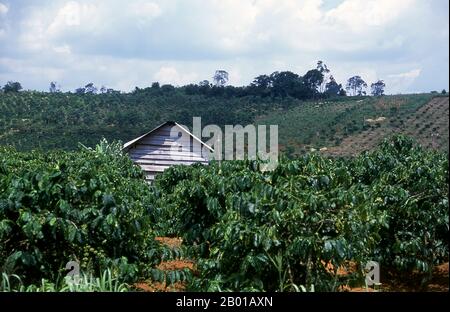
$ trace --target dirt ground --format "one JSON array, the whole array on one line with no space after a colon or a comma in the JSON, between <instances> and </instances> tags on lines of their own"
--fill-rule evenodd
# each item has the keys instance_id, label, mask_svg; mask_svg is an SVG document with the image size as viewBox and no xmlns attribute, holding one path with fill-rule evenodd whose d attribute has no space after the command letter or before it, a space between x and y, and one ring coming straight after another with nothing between
<instances>
[{"instance_id":1,"label":"dirt ground","mask_svg":"<svg viewBox=\"0 0 450 312\"><path fill-rule=\"evenodd\" d=\"M401 277L391 272L381 277L381 285L378 290L382 292L449 292L449 264L448 262L435 267L432 279L429 284L422 288L420 284L421 276L417 274L413 274L406 277ZM357 287L353 288L348 288L344 291L359 292L374 291L373 288L366 289L365 287Z\"/></svg>"},{"instance_id":2,"label":"dirt ground","mask_svg":"<svg viewBox=\"0 0 450 312\"><path fill-rule=\"evenodd\" d=\"M447 262L435 267L433 272L433 276L431 280L425 288L420 287L421 275L414 273L407 276L400 276L391 270L381 275L381 286L375 291L388 292L416 292L420 291L433 292L449 292L449 263ZM164 282L141 281L133 286L137 291L152 292L180 292L184 291L186 287L186 283L182 282L178 282L172 285L168 285ZM194 261L186 259L162 261L156 268L164 271L181 270L187 268L195 273L196 269ZM155 240L172 248L180 247L183 239L179 238L157 237ZM343 286L340 291L349 292L374 292L374 288ZM349 273L344 269L338 268L337 275L345 275ZM328 269L332 270L332 267L327 266Z\"/></svg>"},{"instance_id":3,"label":"dirt ground","mask_svg":"<svg viewBox=\"0 0 450 312\"><path fill-rule=\"evenodd\" d=\"M448 262L443 264L436 267L435 268L432 280L430 284L428 286L428 290L431 291L437 291L448 292L449 290L449 264Z\"/></svg>"},{"instance_id":4,"label":"dirt ground","mask_svg":"<svg viewBox=\"0 0 450 312\"><path fill-rule=\"evenodd\" d=\"M182 239L180 238L174 237L176 238L166 237L156 237L155 240L171 248L173 248L180 247L182 243Z\"/></svg>"},{"instance_id":5,"label":"dirt ground","mask_svg":"<svg viewBox=\"0 0 450 312\"><path fill-rule=\"evenodd\" d=\"M164 282L142 281L142 282L137 283L133 286L139 291L150 292L177 292L184 291L186 287L186 282L178 282L171 285L168 285ZM163 271L182 270L186 268L194 272L196 271L195 263L191 260L183 259L178 260L170 260L161 262L156 268ZM175 248L180 247L182 243L182 239L180 238L160 237L156 237L155 240L171 248Z\"/></svg>"},{"instance_id":6,"label":"dirt ground","mask_svg":"<svg viewBox=\"0 0 450 312\"><path fill-rule=\"evenodd\" d=\"M433 275L431 280L425 288L421 290L420 284L421 276L414 273L407 278L398 278L394 275L390 274L393 278L389 281L385 281L385 285L381 286L383 291L412 292L422 291L435 292L449 292L449 264L448 262L435 267L433 271Z\"/></svg>"}]
</instances>

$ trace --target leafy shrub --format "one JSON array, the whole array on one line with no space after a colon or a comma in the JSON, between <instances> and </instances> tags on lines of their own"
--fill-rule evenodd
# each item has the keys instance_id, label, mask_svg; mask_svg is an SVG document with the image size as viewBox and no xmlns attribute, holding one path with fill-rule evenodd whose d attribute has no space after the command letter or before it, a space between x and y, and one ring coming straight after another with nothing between
<instances>
[{"instance_id":1,"label":"leafy shrub","mask_svg":"<svg viewBox=\"0 0 450 312\"><path fill-rule=\"evenodd\" d=\"M98 274L107 268L112 268L115 274L124 280L135 279L142 269L143 263L152 265L156 246L154 241L149 212L151 198L148 186L144 181L141 169L133 164L130 159L120 153L120 145L109 145L105 141L94 150L83 150L76 152L20 153L11 148L0 147L0 272L19 275L25 283L33 283L42 279L55 280L65 272L65 264L73 259L81 264L81 272Z\"/></svg>"},{"instance_id":2,"label":"leafy shrub","mask_svg":"<svg viewBox=\"0 0 450 312\"><path fill-rule=\"evenodd\" d=\"M291 161L282 160L274 172L260 172L258 161L241 161L213 163L208 166L172 167L156 179L154 189L157 199L153 212L159 221L157 227L159 234L182 235L187 244L194 246L193 251L198 258L199 277L191 283L194 290L293 290L302 285L324 291L336 290L340 285L362 278L364 264L370 260L380 261L382 267L395 267L406 272L416 269L422 272L430 272L432 265L448 259L448 162L445 155L424 150L405 137L399 136L383 142L378 149L349 160L329 159L313 154ZM336 275L338 268L350 266L356 264L353 274L342 276Z\"/></svg>"},{"instance_id":3,"label":"leafy shrub","mask_svg":"<svg viewBox=\"0 0 450 312\"><path fill-rule=\"evenodd\" d=\"M370 185L371 190L372 214L388 213L387 226L378 233L380 240L375 253L380 262L397 268L406 272L410 272L415 269L421 272L431 273L432 267L448 258L448 242L449 227L448 204L448 160L445 154L441 154L433 151L428 151L415 144L412 140L402 136L397 136L392 139L383 143L378 150L361 155L356 161L356 169L353 173L360 183Z\"/></svg>"},{"instance_id":4,"label":"leafy shrub","mask_svg":"<svg viewBox=\"0 0 450 312\"><path fill-rule=\"evenodd\" d=\"M8 275L3 272L0 285L0 291L9 292L90 292L98 291L103 292L124 292L129 290L129 286L124 283L120 283L117 278L113 276L111 270L108 269L100 273L100 277L94 277L91 275L82 274L76 278L77 280L69 278L62 279L60 284L51 282L45 279L42 279L39 284L24 285L20 277L16 275Z\"/></svg>"},{"instance_id":5,"label":"leafy shrub","mask_svg":"<svg viewBox=\"0 0 450 312\"><path fill-rule=\"evenodd\" d=\"M260 170L262 161L235 161L213 162L209 165L173 166L157 177L151 188L144 181L142 171L120 152L121 145L102 142L94 149L84 148L79 152L21 153L9 148L0 148L0 270L10 280L15 273L20 279L21 289L61 289L60 282L65 274L65 264L71 260L79 261L84 276L100 276L108 268L117 283L111 288L124 290L120 283L142 277L169 283L185 280L191 290L237 290L296 291L300 289L331 291L351 282L361 280L366 262L370 260L380 261L381 268L393 267L406 273L416 270L425 273L424 281L428 280L433 266L448 260L448 160L446 155L422 148L406 137L397 136L385 141L375 150L351 159L331 159L312 153L293 160L281 159L277 168L270 172ZM160 262L185 256L195 257L199 275L192 276L189 270L162 271L151 267ZM154 240L154 236L183 236L184 247L172 249L159 245ZM95 289L95 279L86 282L86 288L71 290ZM336 274L342 267L351 273L343 275ZM2 289L10 287L8 280L2 279Z\"/></svg>"}]
</instances>

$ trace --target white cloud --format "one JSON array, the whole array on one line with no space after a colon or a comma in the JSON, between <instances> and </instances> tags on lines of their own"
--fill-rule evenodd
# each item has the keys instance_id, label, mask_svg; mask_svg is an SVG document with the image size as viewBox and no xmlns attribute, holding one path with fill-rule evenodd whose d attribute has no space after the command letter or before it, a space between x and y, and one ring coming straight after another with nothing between
<instances>
[{"instance_id":1,"label":"white cloud","mask_svg":"<svg viewBox=\"0 0 450 312\"><path fill-rule=\"evenodd\" d=\"M388 76L389 78L400 79L413 79L417 78L420 74L421 73L421 69L414 69L407 72L396 74L392 74Z\"/></svg>"},{"instance_id":2,"label":"white cloud","mask_svg":"<svg viewBox=\"0 0 450 312\"><path fill-rule=\"evenodd\" d=\"M217 47L226 51L247 51L251 46L252 36L257 36L254 31L255 22L260 10L255 3L248 1L230 0L226 1L214 0L206 7L203 18L206 18L208 26L206 30L212 38L217 38ZM260 37L260 39L265 39Z\"/></svg>"},{"instance_id":3,"label":"white cloud","mask_svg":"<svg viewBox=\"0 0 450 312\"><path fill-rule=\"evenodd\" d=\"M305 0L301 5L299 9L297 14L300 19L304 22L311 23L320 22L323 16L324 15L322 10L321 9L323 2L322 0Z\"/></svg>"},{"instance_id":4,"label":"white cloud","mask_svg":"<svg viewBox=\"0 0 450 312\"><path fill-rule=\"evenodd\" d=\"M95 30L98 25L96 22L98 16L97 7L92 4L81 4L76 1L68 1L63 7L59 9L55 17L48 27L47 31L49 35L55 35L70 31L74 28L81 26L88 30Z\"/></svg>"},{"instance_id":5,"label":"white cloud","mask_svg":"<svg viewBox=\"0 0 450 312\"><path fill-rule=\"evenodd\" d=\"M392 93L399 93L405 90L408 90L413 84L416 80L421 74L422 70L419 68L415 69L414 69L404 72L393 74L388 75L386 79L385 80L387 86L389 86L389 91Z\"/></svg>"},{"instance_id":6,"label":"white cloud","mask_svg":"<svg viewBox=\"0 0 450 312\"><path fill-rule=\"evenodd\" d=\"M6 16L9 10L7 6L0 2L0 39L1 39L6 36L7 31L6 30L7 25L6 24L2 19Z\"/></svg>"},{"instance_id":7,"label":"white cloud","mask_svg":"<svg viewBox=\"0 0 450 312\"><path fill-rule=\"evenodd\" d=\"M8 76L0 72L0 80L10 80L9 78L11 73L26 73L26 75L19 80L22 84L23 82L25 88L29 88L29 85L35 80L40 79L42 82L42 78L48 79L48 83L46 80L42 88L47 89L49 82L54 80L58 81L62 79L65 73L63 69L55 67L44 65L34 64L33 62L17 60L9 58L0 58L0 66L6 68L8 72Z\"/></svg>"},{"instance_id":8,"label":"white cloud","mask_svg":"<svg viewBox=\"0 0 450 312\"><path fill-rule=\"evenodd\" d=\"M159 5L155 3L151 2L134 2L129 5L130 13L136 17L137 17L142 21L148 21L153 19L161 15L162 11Z\"/></svg>"},{"instance_id":9,"label":"white cloud","mask_svg":"<svg viewBox=\"0 0 450 312\"><path fill-rule=\"evenodd\" d=\"M0 57L22 58L27 65L13 71L19 78L24 77L34 86L41 86L42 74L32 79L29 67L37 66L52 68L56 59L70 83L60 83L69 88L96 79L98 83L129 90L135 86L144 87L155 81L180 85L211 78L216 69L226 69L230 74L230 84L242 85L250 83L258 74L268 74L277 70L290 70L300 74L313 67L318 59L322 59L331 69L334 76L342 83L350 76L361 75L369 84L377 79L386 79L387 89L418 88L427 82L427 89L434 88L431 81L441 83L436 88L448 88L448 21L448 6L447 2L410 0L254 0L250 1L228 0L192 0L188 2L181 0L166 1L160 0L82 0L60 1L38 0L34 2L16 1L8 2L8 7L0 3L0 40L7 40L8 45L0 49ZM15 13L14 19L2 18L5 14Z\"/></svg>"},{"instance_id":10,"label":"white cloud","mask_svg":"<svg viewBox=\"0 0 450 312\"><path fill-rule=\"evenodd\" d=\"M9 10L7 6L4 4L0 2L0 16L5 15L7 14Z\"/></svg>"},{"instance_id":11,"label":"white cloud","mask_svg":"<svg viewBox=\"0 0 450 312\"><path fill-rule=\"evenodd\" d=\"M188 5L180 2L172 2L170 7L166 2L131 1L124 6L115 1L109 2L103 0L91 1L87 3L80 1L68 1L58 8L55 13L42 13L46 19L51 15L50 22L40 18L41 24L47 24L46 36L53 40L60 40L59 45L72 38L82 40L77 45L83 48L83 42L88 40L90 49L95 50L95 41L101 50L101 44L116 45L118 51L123 51L123 44L140 46L140 51L145 47L155 46L150 49L152 55L159 51L167 50L167 46L180 44L183 49L193 48L205 51L210 51L209 55L249 55L263 52L288 51L319 52L324 50L344 52L351 52L377 48L384 50L400 47L405 43L400 35L394 40L387 40L384 28L375 32L368 26L373 25L381 26L396 20L407 13L406 7L416 0L399 0L394 2L387 0L374 1L346 0L336 8L329 10L323 8L324 0L307 0L303 1L289 0L280 1L266 0L245 1L231 0L213 0L207 3L195 0ZM117 41L111 38L125 33L127 37ZM160 18L158 23L152 21L156 18ZM123 39L131 42L124 43ZM192 11L185 12L186 8ZM350 35L349 30L355 34Z\"/></svg>"},{"instance_id":12,"label":"white cloud","mask_svg":"<svg viewBox=\"0 0 450 312\"><path fill-rule=\"evenodd\" d=\"M38 52L44 50L48 46L46 34L46 30L45 17L43 11L35 11L22 21L20 26L22 30L19 34L18 41L21 51L34 52Z\"/></svg>"},{"instance_id":13,"label":"white cloud","mask_svg":"<svg viewBox=\"0 0 450 312\"><path fill-rule=\"evenodd\" d=\"M191 72L183 73L179 73L175 67L169 66L163 66L153 75L154 79L162 84L184 85L191 83L196 83L199 79L197 73Z\"/></svg>"},{"instance_id":14,"label":"white cloud","mask_svg":"<svg viewBox=\"0 0 450 312\"><path fill-rule=\"evenodd\" d=\"M362 32L367 31L366 27L382 27L397 19L400 16L409 8L413 6L415 0L398 0L394 1L390 0L346 0L336 8L327 12L327 18L330 23L336 22L349 27L354 32Z\"/></svg>"},{"instance_id":15,"label":"white cloud","mask_svg":"<svg viewBox=\"0 0 450 312\"><path fill-rule=\"evenodd\" d=\"M79 26L80 24L80 16L81 10L80 5L78 2L74 1L69 1L63 8L59 10L58 14L54 22L56 24L52 24L50 28L54 25L67 26Z\"/></svg>"},{"instance_id":16,"label":"white cloud","mask_svg":"<svg viewBox=\"0 0 450 312\"><path fill-rule=\"evenodd\" d=\"M57 53L65 54L69 54L71 53L71 49L69 45L66 44L66 45L57 46L53 47L53 50Z\"/></svg>"}]
</instances>

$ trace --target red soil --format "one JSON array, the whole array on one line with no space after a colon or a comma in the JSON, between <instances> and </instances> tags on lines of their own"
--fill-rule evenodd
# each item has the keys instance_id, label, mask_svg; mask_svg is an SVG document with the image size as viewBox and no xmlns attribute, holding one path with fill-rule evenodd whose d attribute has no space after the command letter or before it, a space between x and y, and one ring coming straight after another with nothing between
<instances>
[{"instance_id":1,"label":"red soil","mask_svg":"<svg viewBox=\"0 0 450 312\"><path fill-rule=\"evenodd\" d=\"M420 285L421 275L414 273L406 277L402 276L391 270L381 275L381 285L378 290L384 292L416 292L420 291L439 292L449 292L449 264L448 262L435 267L431 281L423 289ZM180 292L185 290L186 286L186 282L178 282L169 286L164 282L143 281L135 284L134 286L138 291L153 292ZM195 273L196 269L195 262L191 260L180 259L161 262L156 268L165 271L182 270L187 268ZM157 237L155 240L172 248L180 247L182 243L182 238ZM342 286L339 291L350 292L373 292L374 288ZM345 276L356 269L356 263L349 262L346 268L342 267L338 268L337 273L340 276ZM329 263L322 262L329 272L333 272L333 266Z\"/></svg>"},{"instance_id":2,"label":"red soil","mask_svg":"<svg viewBox=\"0 0 450 312\"><path fill-rule=\"evenodd\" d=\"M155 240L171 248L176 248L180 247L182 243L182 239L180 238L174 237L176 238L164 237L156 237Z\"/></svg>"},{"instance_id":3,"label":"red soil","mask_svg":"<svg viewBox=\"0 0 450 312\"><path fill-rule=\"evenodd\" d=\"M186 282L177 282L169 285L164 282L144 281L134 284L134 286L137 290L147 292L175 292L184 291L186 287ZM188 269L195 272L195 263L191 260L178 259L180 260L174 260L164 261L159 264L156 268L163 271L170 271ZM179 248L182 243L182 238L156 237L155 240L171 248Z\"/></svg>"}]
</instances>

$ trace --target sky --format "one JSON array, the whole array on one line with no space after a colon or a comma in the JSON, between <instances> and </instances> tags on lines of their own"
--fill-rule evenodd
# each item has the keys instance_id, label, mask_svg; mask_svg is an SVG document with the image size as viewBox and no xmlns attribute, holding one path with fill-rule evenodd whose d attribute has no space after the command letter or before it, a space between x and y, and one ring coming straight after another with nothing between
<instances>
[{"instance_id":1,"label":"sky","mask_svg":"<svg viewBox=\"0 0 450 312\"><path fill-rule=\"evenodd\" d=\"M156 81L180 86L211 79L216 69L226 70L229 74L229 84L237 86L248 85L258 75L287 70L302 75L314 67L319 59L327 65L338 82L344 84L349 77L359 74L369 85L379 79L385 80L387 94L426 92L449 88L449 0L188 0L90 0L86 1L44 0L0 0L0 86L9 81L19 81L25 89L48 90L50 81L56 81L63 91L71 91L90 82L96 85L126 91L149 86Z\"/></svg>"}]
</instances>

